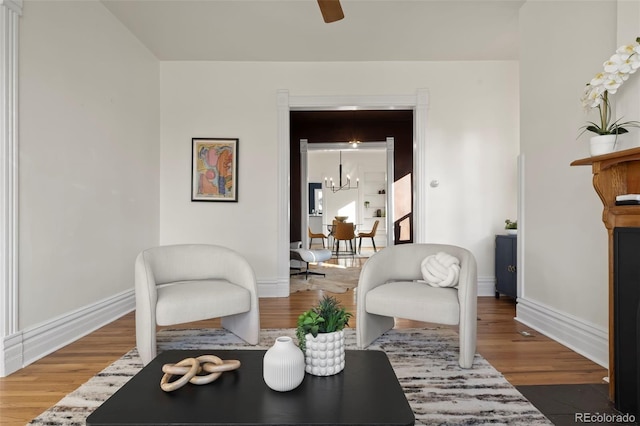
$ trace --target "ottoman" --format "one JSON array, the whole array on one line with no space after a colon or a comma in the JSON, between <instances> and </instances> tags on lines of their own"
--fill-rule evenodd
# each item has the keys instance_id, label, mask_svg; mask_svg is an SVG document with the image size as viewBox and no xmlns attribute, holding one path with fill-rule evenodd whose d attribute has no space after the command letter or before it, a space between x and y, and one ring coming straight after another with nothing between
<instances>
[{"instance_id":1,"label":"ottoman","mask_svg":"<svg viewBox=\"0 0 640 426\"><path fill-rule=\"evenodd\" d=\"M290 260L293 260L305 263L305 269L291 274L292 275L305 275L305 279L307 279L309 275L316 275L325 276L325 274L309 270L309 262L322 262L330 259L332 255L331 249L316 249L292 248L290 251Z\"/></svg>"}]
</instances>

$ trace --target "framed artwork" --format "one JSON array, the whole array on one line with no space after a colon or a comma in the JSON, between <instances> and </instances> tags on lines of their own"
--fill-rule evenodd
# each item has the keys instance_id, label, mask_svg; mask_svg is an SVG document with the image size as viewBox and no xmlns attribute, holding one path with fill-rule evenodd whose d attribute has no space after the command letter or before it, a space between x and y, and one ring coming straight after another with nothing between
<instances>
[{"instance_id":1,"label":"framed artwork","mask_svg":"<svg viewBox=\"0 0 640 426\"><path fill-rule=\"evenodd\" d=\"M238 184L237 180L238 168L238 139L212 138L192 138L192 178L191 201L207 201L238 202Z\"/></svg>"}]
</instances>

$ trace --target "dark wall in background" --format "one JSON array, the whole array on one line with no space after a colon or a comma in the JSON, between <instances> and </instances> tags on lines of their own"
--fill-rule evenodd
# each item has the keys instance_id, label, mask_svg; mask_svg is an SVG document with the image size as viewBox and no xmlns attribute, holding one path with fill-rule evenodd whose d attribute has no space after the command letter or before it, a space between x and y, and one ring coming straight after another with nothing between
<instances>
[{"instance_id":1,"label":"dark wall in background","mask_svg":"<svg viewBox=\"0 0 640 426\"><path fill-rule=\"evenodd\" d=\"M357 139L363 143L385 141L387 137L394 137L394 182L413 172L413 110L361 110L357 111L290 111L290 174L291 178L290 187L290 206L291 210L290 231L291 241L302 241L301 230L301 224L302 216L300 195L301 191L300 168L300 139L305 139L310 143L346 142ZM403 243L413 242L413 226L411 226L411 239ZM408 217L412 224L412 213ZM398 229L396 224L396 242Z\"/></svg>"}]
</instances>

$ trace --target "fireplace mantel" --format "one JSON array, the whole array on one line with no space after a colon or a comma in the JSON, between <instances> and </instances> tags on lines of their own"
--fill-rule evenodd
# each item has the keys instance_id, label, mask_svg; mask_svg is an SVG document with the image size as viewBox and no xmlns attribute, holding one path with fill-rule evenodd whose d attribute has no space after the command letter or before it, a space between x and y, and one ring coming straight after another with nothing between
<instances>
[{"instance_id":1,"label":"fireplace mantel","mask_svg":"<svg viewBox=\"0 0 640 426\"><path fill-rule=\"evenodd\" d=\"M640 206L615 206L616 196L626 194L640 194L640 147L602 155L590 157L571 162L571 166L591 165L593 174L593 185L604 206L603 215L603 221L611 236L612 229L616 227L640 227Z\"/></svg>"},{"instance_id":2,"label":"fireplace mantel","mask_svg":"<svg viewBox=\"0 0 640 426\"><path fill-rule=\"evenodd\" d=\"M607 154L580 159L572 162L570 166L592 166L593 180L593 185L604 206L602 219L608 232L609 244L609 292L609 396L612 401L616 401L615 391L616 387L615 378L614 323L615 310L614 301L614 229L623 227L640 228L640 205L629 205L615 206L616 196L626 194L640 194L640 148L633 148Z\"/></svg>"}]
</instances>

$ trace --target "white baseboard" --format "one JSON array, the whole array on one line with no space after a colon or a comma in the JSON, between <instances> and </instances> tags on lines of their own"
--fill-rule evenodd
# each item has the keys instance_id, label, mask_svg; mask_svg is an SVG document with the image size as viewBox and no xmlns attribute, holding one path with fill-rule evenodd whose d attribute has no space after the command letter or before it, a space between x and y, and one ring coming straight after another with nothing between
<instances>
[{"instance_id":1,"label":"white baseboard","mask_svg":"<svg viewBox=\"0 0 640 426\"><path fill-rule=\"evenodd\" d=\"M3 337L0 343L0 348L2 352L3 361L0 365L3 368L0 371L0 377L5 377L23 367L22 358L22 334L20 333L15 334Z\"/></svg>"},{"instance_id":2,"label":"white baseboard","mask_svg":"<svg viewBox=\"0 0 640 426\"><path fill-rule=\"evenodd\" d=\"M46 322L11 335L3 337L0 341L0 354L3 358L3 371L0 371L0 377L4 377L42 358L47 355L112 322L135 309L135 291L131 289ZM288 278L281 280L261 280L258 284L259 297L289 297L289 289Z\"/></svg>"},{"instance_id":3,"label":"white baseboard","mask_svg":"<svg viewBox=\"0 0 640 426\"><path fill-rule=\"evenodd\" d=\"M569 314L554 309L534 301L523 298L518 298L516 308L516 320L524 324L571 349L603 367L608 368L609 357L608 338L608 331L585 322Z\"/></svg>"},{"instance_id":4,"label":"white baseboard","mask_svg":"<svg viewBox=\"0 0 640 426\"><path fill-rule=\"evenodd\" d=\"M281 279L277 279L258 280L258 293L259 297L289 297L289 283L288 278ZM478 296L495 296L495 277L478 277Z\"/></svg>"},{"instance_id":5,"label":"white baseboard","mask_svg":"<svg viewBox=\"0 0 640 426\"><path fill-rule=\"evenodd\" d=\"M0 348L4 363L4 371L0 371L0 377L6 376L73 342L105 325L110 323L135 309L135 295L132 289L64 315L47 322L5 337L0 342ZM289 284L288 278L258 280L258 291L259 297L289 297ZM478 296L494 296L495 281L494 277L479 277L478 282Z\"/></svg>"},{"instance_id":6,"label":"white baseboard","mask_svg":"<svg viewBox=\"0 0 640 426\"><path fill-rule=\"evenodd\" d=\"M478 296L481 297L487 296L491 296L495 297L495 281L496 283L495 277L478 277Z\"/></svg>"},{"instance_id":7,"label":"white baseboard","mask_svg":"<svg viewBox=\"0 0 640 426\"><path fill-rule=\"evenodd\" d=\"M5 363L5 370L1 373L4 377L75 341L84 336L134 310L135 306L135 297L133 289L131 289L64 315L42 324L24 330L20 332L4 338L3 342L2 353Z\"/></svg>"},{"instance_id":8,"label":"white baseboard","mask_svg":"<svg viewBox=\"0 0 640 426\"><path fill-rule=\"evenodd\" d=\"M289 277L286 278L278 279L277 278L264 280L264 279L257 280L258 292L258 296L266 298L273 297L288 297L290 293L289 288Z\"/></svg>"}]
</instances>

